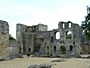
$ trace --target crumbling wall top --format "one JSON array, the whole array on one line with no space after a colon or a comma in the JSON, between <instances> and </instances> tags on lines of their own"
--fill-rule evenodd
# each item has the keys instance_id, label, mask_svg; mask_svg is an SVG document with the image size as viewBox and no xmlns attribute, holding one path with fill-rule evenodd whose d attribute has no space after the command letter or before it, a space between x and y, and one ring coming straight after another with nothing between
<instances>
[{"instance_id":1,"label":"crumbling wall top","mask_svg":"<svg viewBox=\"0 0 90 68\"><path fill-rule=\"evenodd\" d=\"M63 29L74 29L75 27L78 28L81 26L77 25L79 24L73 23L70 21L66 22L60 21L58 25L58 28Z\"/></svg>"}]
</instances>

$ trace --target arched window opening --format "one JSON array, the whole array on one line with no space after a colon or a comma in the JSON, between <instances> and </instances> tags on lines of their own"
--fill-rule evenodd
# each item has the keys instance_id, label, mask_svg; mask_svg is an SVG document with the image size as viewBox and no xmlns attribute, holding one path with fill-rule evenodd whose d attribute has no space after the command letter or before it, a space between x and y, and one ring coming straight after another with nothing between
<instances>
[{"instance_id":1,"label":"arched window opening","mask_svg":"<svg viewBox=\"0 0 90 68\"><path fill-rule=\"evenodd\" d=\"M47 46L47 52L49 52L49 46Z\"/></svg>"},{"instance_id":2,"label":"arched window opening","mask_svg":"<svg viewBox=\"0 0 90 68\"><path fill-rule=\"evenodd\" d=\"M54 46L54 52L56 52L56 46Z\"/></svg>"},{"instance_id":3,"label":"arched window opening","mask_svg":"<svg viewBox=\"0 0 90 68\"><path fill-rule=\"evenodd\" d=\"M29 48L28 51L31 52L31 48Z\"/></svg>"},{"instance_id":4,"label":"arched window opening","mask_svg":"<svg viewBox=\"0 0 90 68\"><path fill-rule=\"evenodd\" d=\"M66 50L65 46L61 46L60 49L61 54L66 54Z\"/></svg>"},{"instance_id":5,"label":"arched window opening","mask_svg":"<svg viewBox=\"0 0 90 68\"><path fill-rule=\"evenodd\" d=\"M57 32L56 35L56 39L60 39L60 32Z\"/></svg>"},{"instance_id":6,"label":"arched window opening","mask_svg":"<svg viewBox=\"0 0 90 68\"><path fill-rule=\"evenodd\" d=\"M71 44L70 49L71 52L73 50L73 46Z\"/></svg>"},{"instance_id":7,"label":"arched window opening","mask_svg":"<svg viewBox=\"0 0 90 68\"><path fill-rule=\"evenodd\" d=\"M65 28L65 24L63 23L62 22L63 28Z\"/></svg>"},{"instance_id":8,"label":"arched window opening","mask_svg":"<svg viewBox=\"0 0 90 68\"><path fill-rule=\"evenodd\" d=\"M67 31L66 34L66 39L71 39L72 37L72 32L71 31Z\"/></svg>"},{"instance_id":9,"label":"arched window opening","mask_svg":"<svg viewBox=\"0 0 90 68\"><path fill-rule=\"evenodd\" d=\"M71 28L71 23L69 23L69 28Z\"/></svg>"},{"instance_id":10,"label":"arched window opening","mask_svg":"<svg viewBox=\"0 0 90 68\"><path fill-rule=\"evenodd\" d=\"M53 37L51 37L51 43L53 43Z\"/></svg>"}]
</instances>

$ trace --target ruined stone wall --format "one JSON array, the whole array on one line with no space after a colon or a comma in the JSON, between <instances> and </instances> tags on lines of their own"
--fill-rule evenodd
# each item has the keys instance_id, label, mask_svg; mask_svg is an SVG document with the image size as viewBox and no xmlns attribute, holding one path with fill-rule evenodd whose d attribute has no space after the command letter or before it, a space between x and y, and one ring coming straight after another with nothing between
<instances>
[{"instance_id":1,"label":"ruined stone wall","mask_svg":"<svg viewBox=\"0 0 90 68\"><path fill-rule=\"evenodd\" d=\"M22 53L34 53L35 52L36 44L35 46L36 41L35 38L36 40L36 35L38 31L47 31L47 25L40 24L31 26L27 26L22 24L17 24L16 36L17 40L17 44L19 48L19 52Z\"/></svg>"},{"instance_id":2,"label":"ruined stone wall","mask_svg":"<svg viewBox=\"0 0 90 68\"><path fill-rule=\"evenodd\" d=\"M60 44L60 46L64 46L66 49L66 54L70 55L74 56L72 55L76 56L74 55L80 55L80 42L81 44L80 40L81 38L80 37L80 33L79 35L80 30L81 30L79 25L77 24L75 24L69 21L70 22L60 22L58 26L59 26L58 29L60 31L60 35L61 39L60 37L60 42L63 41L63 44Z\"/></svg>"},{"instance_id":3,"label":"ruined stone wall","mask_svg":"<svg viewBox=\"0 0 90 68\"><path fill-rule=\"evenodd\" d=\"M24 38L23 42L24 44L23 45L25 54L26 53L33 53L34 52L33 48L34 50L34 42L35 44L34 38L34 34L32 33L26 33L28 32L24 33Z\"/></svg>"},{"instance_id":4,"label":"ruined stone wall","mask_svg":"<svg viewBox=\"0 0 90 68\"><path fill-rule=\"evenodd\" d=\"M58 29L50 31L48 31L49 35L47 39L49 40L47 41L46 39L46 43L50 43L46 45L49 45L44 48L45 50L44 51L48 52L47 49L49 50L49 55L56 56L62 56L63 55L67 57L72 56L79 56L80 54L80 48L81 40L80 42L81 37L80 36L80 32L79 34L80 30L81 30L79 25L77 24L75 24L71 22L60 22L58 26L59 26ZM56 38L56 34L59 33L59 37L61 38L58 39ZM45 46L44 44L43 47Z\"/></svg>"},{"instance_id":5,"label":"ruined stone wall","mask_svg":"<svg viewBox=\"0 0 90 68\"><path fill-rule=\"evenodd\" d=\"M26 26L26 25L21 24L17 24L16 31L17 44L18 48L19 48L19 52L22 53L23 53L23 39L24 41L23 36L23 32L25 32Z\"/></svg>"},{"instance_id":6,"label":"ruined stone wall","mask_svg":"<svg viewBox=\"0 0 90 68\"><path fill-rule=\"evenodd\" d=\"M47 31L48 28L47 25L39 24L38 23L39 31Z\"/></svg>"},{"instance_id":7,"label":"ruined stone wall","mask_svg":"<svg viewBox=\"0 0 90 68\"><path fill-rule=\"evenodd\" d=\"M44 32L38 32L36 38L37 38L36 42L37 40L36 45L37 48L39 46L38 50L40 51L37 51L41 54L39 55L46 56L49 51L50 53L50 32L46 31L42 31ZM49 47L48 49L46 48ZM37 44L38 44L38 45L37 46Z\"/></svg>"},{"instance_id":8,"label":"ruined stone wall","mask_svg":"<svg viewBox=\"0 0 90 68\"><path fill-rule=\"evenodd\" d=\"M7 54L8 49L7 51L7 49L9 45L9 27L8 22L1 20L0 21L0 56L5 57Z\"/></svg>"},{"instance_id":9,"label":"ruined stone wall","mask_svg":"<svg viewBox=\"0 0 90 68\"><path fill-rule=\"evenodd\" d=\"M81 30L79 25L71 22L69 21L67 22L59 22L58 27L59 28L49 31L47 31L47 26L42 24L40 24L32 26L27 26L19 24L17 26L17 37L18 45L20 49L19 49L21 53L27 53L31 54L29 53L35 54L33 53L38 53L38 55L43 56L61 56L63 55L67 57L72 56L78 56L80 55L80 51L81 37ZM58 32L59 33L59 37L57 40L56 36Z\"/></svg>"}]
</instances>

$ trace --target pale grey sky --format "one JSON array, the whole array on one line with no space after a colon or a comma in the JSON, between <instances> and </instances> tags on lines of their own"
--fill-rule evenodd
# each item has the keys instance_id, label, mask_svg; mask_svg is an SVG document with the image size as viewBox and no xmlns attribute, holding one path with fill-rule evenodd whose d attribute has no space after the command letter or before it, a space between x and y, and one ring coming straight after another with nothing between
<instances>
[{"instance_id":1,"label":"pale grey sky","mask_svg":"<svg viewBox=\"0 0 90 68\"><path fill-rule=\"evenodd\" d=\"M61 21L72 21L74 23L78 23L80 26L82 20L83 21L84 19L85 14L86 16L86 7L87 5L90 6L90 0L0 0L0 19L3 20L7 21L9 23L10 29L10 34L15 37L16 31L16 24L19 23L25 24L28 25L35 25L39 23L45 24L49 26L48 27L49 30L54 29L58 27L58 22Z\"/></svg>"}]
</instances>

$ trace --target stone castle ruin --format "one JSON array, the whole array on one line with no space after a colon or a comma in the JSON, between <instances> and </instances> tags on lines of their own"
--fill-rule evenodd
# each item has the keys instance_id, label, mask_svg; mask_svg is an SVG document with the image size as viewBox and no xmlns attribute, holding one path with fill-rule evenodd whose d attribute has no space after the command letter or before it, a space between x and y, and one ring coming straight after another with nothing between
<instances>
[{"instance_id":1,"label":"stone castle ruin","mask_svg":"<svg viewBox=\"0 0 90 68\"><path fill-rule=\"evenodd\" d=\"M11 59L18 56L18 49L16 44L16 40L15 39L14 41L9 33L9 25L7 21L0 20L0 60L6 60Z\"/></svg>"},{"instance_id":2,"label":"stone castle ruin","mask_svg":"<svg viewBox=\"0 0 90 68\"><path fill-rule=\"evenodd\" d=\"M31 26L27 26L22 24L17 24L16 32L17 44L19 49L19 53L24 54L32 54L40 56L55 56L66 57L75 56L79 56L80 54L81 37L81 29L79 25L71 22L69 21L67 22L59 22L58 27L57 29L54 29L50 31L48 31L47 26L48 25L40 24ZM57 38L57 35L59 35L59 38Z\"/></svg>"},{"instance_id":3,"label":"stone castle ruin","mask_svg":"<svg viewBox=\"0 0 90 68\"><path fill-rule=\"evenodd\" d=\"M7 54L7 48L9 45L9 27L8 22L1 20L0 21L0 56L5 57Z\"/></svg>"}]
</instances>

